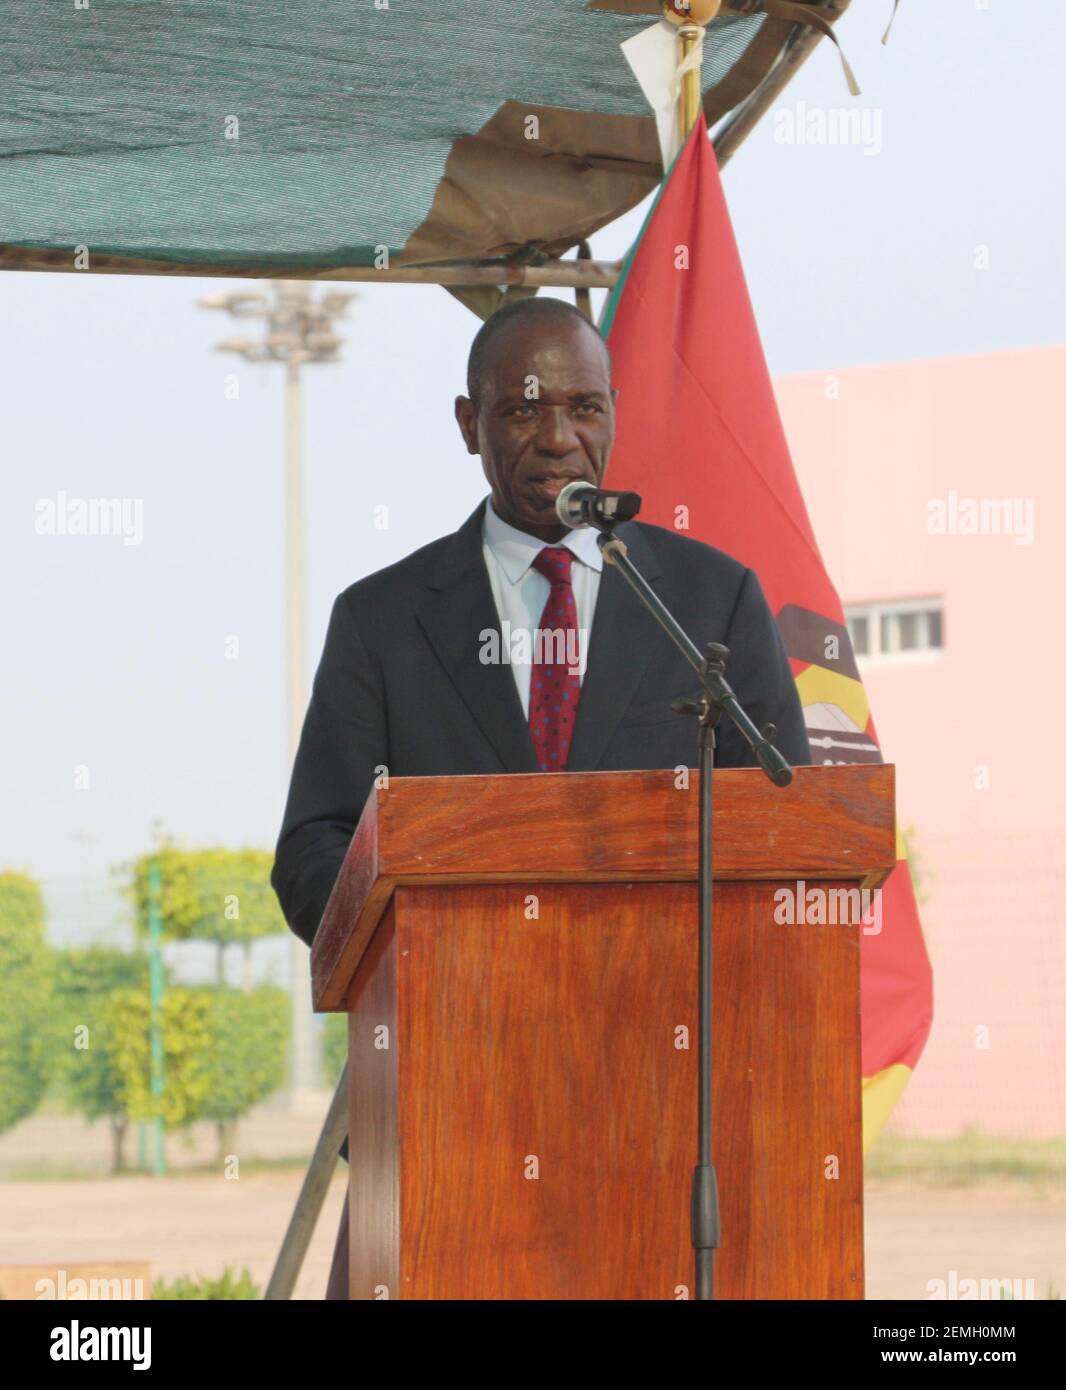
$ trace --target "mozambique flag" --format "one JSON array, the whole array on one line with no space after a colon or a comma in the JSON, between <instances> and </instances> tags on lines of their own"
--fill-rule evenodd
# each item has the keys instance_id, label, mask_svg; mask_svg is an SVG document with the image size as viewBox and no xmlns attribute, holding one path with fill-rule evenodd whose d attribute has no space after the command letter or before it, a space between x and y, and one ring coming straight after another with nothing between
<instances>
[{"instance_id":1,"label":"mozambique flag","mask_svg":"<svg viewBox=\"0 0 1066 1390\"><path fill-rule=\"evenodd\" d=\"M613 355L618 401L618 436L609 471L609 487L637 489L644 496L643 519L673 529L681 519L688 534L728 552L756 571L785 641L805 715L814 760L835 763L881 761L881 754L838 597L822 562L785 440L705 122L702 118L666 178L606 307L601 327ZM869 1148L901 1093L925 1044L932 1018L932 980L901 837L898 866L883 889L881 933L862 936L862 1007L865 1146Z\"/></svg>"}]
</instances>

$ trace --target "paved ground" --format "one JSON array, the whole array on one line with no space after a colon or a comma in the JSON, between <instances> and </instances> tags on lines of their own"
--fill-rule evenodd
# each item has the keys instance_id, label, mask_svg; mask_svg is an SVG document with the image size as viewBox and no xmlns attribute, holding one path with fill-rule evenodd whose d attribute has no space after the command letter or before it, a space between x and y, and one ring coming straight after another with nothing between
<instances>
[{"instance_id":1,"label":"paved ground","mask_svg":"<svg viewBox=\"0 0 1066 1390\"><path fill-rule=\"evenodd\" d=\"M256 1283L265 1287L295 1202L303 1174L297 1172L254 1174L231 1181L218 1176L124 1177L86 1182L0 1183L0 1263L56 1263L100 1260L149 1259L153 1278L193 1274L220 1275L226 1265L249 1268ZM334 1181L296 1291L297 1298L314 1299L323 1296L344 1193L345 1175Z\"/></svg>"},{"instance_id":2,"label":"paved ground","mask_svg":"<svg viewBox=\"0 0 1066 1390\"><path fill-rule=\"evenodd\" d=\"M313 1146L329 1097L322 1095L305 1116L293 1116L276 1107L263 1107L241 1122L237 1146L244 1172L238 1179L225 1179L217 1166L215 1130L205 1124L167 1140L170 1175L158 1180L141 1176L107 1177L110 1159L108 1126L86 1124L74 1115L39 1113L0 1137L0 1264L148 1259L153 1277L221 1273L225 1266L248 1267L259 1286L265 1286L299 1190L302 1168L253 1171L254 1161L306 1156ZM1050 1285L1066 1296L1066 1190L1045 1181L987 1181L964 1187L930 1186L896 1178L866 1184L866 1272L869 1298L927 1298L929 1281L1008 1279L1033 1280L1037 1298L1046 1298ZM298 1298L322 1298L348 1171L340 1165L297 1289ZM44 1162L63 1179L34 1180ZM128 1159L136 1157L136 1135L128 1144Z\"/></svg>"},{"instance_id":3,"label":"paved ground","mask_svg":"<svg viewBox=\"0 0 1066 1390\"><path fill-rule=\"evenodd\" d=\"M902 1182L866 1184L866 1253L867 1297L873 1299L929 1299L928 1281L939 1280L948 1285L955 1270L955 1288L963 1280L1034 1280L1035 1298L1047 1298L1050 1285L1066 1298L1066 1192L1044 1185L1011 1181L950 1188L912 1185Z\"/></svg>"},{"instance_id":4,"label":"paved ground","mask_svg":"<svg viewBox=\"0 0 1066 1390\"><path fill-rule=\"evenodd\" d=\"M260 1286L266 1282L302 1178L299 1172L255 1173L232 1181L217 1176L131 1177L88 1181L0 1183L0 1259L1 1263L148 1258L154 1277L194 1273L219 1274L227 1263L248 1268ZM1066 1195L1016 1183L949 1189L889 1184L870 1185L867 1194L867 1279L870 1298L927 1298L927 1281L957 1279L1034 1279L1037 1298L1046 1298L1049 1284L1066 1292ZM321 1298L324 1289L343 1192L344 1176L336 1178L297 1291L298 1298Z\"/></svg>"}]
</instances>

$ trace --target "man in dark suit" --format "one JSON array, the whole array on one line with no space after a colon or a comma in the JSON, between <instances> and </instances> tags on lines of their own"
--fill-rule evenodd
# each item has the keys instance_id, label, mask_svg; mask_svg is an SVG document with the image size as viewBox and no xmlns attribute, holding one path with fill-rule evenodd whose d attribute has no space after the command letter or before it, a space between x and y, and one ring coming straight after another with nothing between
<instances>
[{"instance_id":1,"label":"man in dark suit","mask_svg":"<svg viewBox=\"0 0 1066 1390\"><path fill-rule=\"evenodd\" d=\"M561 300L533 298L507 307L485 322L471 347L467 391L456 400L456 418L470 454L479 454L491 494L456 532L346 589L334 605L294 768L271 880L290 926L310 945L367 796L376 777L688 767L696 763L696 721L672 712L671 700L697 693L693 672L598 549L593 532L562 528L554 511L555 498L568 481L602 483L615 433L614 401L607 345L583 315ZM782 642L755 573L721 551L666 529L630 521L616 530L636 565L699 647L716 640L730 649L726 676L756 725L775 724L775 743L794 765L811 761L803 716ZM750 751L727 720L718 729L717 765L751 766ZM326 1297L346 1297L346 1218Z\"/></svg>"}]
</instances>

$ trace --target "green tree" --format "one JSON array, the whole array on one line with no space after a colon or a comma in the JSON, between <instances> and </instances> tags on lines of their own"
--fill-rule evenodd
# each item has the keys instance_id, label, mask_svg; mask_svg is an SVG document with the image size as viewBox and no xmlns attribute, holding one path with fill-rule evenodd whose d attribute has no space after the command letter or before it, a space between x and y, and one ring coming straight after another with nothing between
<instances>
[{"instance_id":1,"label":"green tree","mask_svg":"<svg viewBox=\"0 0 1066 1390\"><path fill-rule=\"evenodd\" d=\"M156 849L138 858L132 866L131 892L138 932L148 936L148 873L153 862L159 867L161 883L160 906L163 935L166 940L202 939L217 943L217 980L223 981L223 952L227 946L237 945L244 951L244 992L251 992L251 943L257 938L283 933L287 927L269 880L273 855L264 850L212 848L195 850L183 849L164 839Z\"/></svg>"},{"instance_id":2,"label":"green tree","mask_svg":"<svg viewBox=\"0 0 1066 1390\"><path fill-rule=\"evenodd\" d=\"M286 931L284 919L270 884L271 853L254 849L183 849L164 837L155 849L133 862L130 889L138 932L146 938L149 925L149 876L153 865L159 870L159 912L164 941L207 940L217 945L216 989L168 991L163 1005L164 1085L162 1116L168 1129L202 1118L216 1121L221 1154L232 1151L234 1128L239 1117L282 1084L288 1040L288 1006L286 993L272 986L252 989L251 942ZM120 1014L125 1037L124 1076L128 1099L138 1117L151 1113L146 1000L141 1018L128 997ZM223 952L232 945L244 951L243 991L233 991L224 986ZM170 1005L172 997L183 994L181 1005ZM134 1043L136 1027L142 1027L142 1037Z\"/></svg>"},{"instance_id":3,"label":"green tree","mask_svg":"<svg viewBox=\"0 0 1066 1390\"><path fill-rule=\"evenodd\" d=\"M275 1091L284 1081L289 1021L286 992L274 986L263 986L248 994L224 987L204 988L175 987L166 991L161 1008L165 1084L160 1104L153 1101L150 1083L149 1004L147 992L125 989L110 993L104 1015L122 1103L130 1120L137 1122L161 1117L170 1131L203 1119L216 1122L220 1159L233 1150L236 1123L248 1110Z\"/></svg>"},{"instance_id":4,"label":"green tree","mask_svg":"<svg viewBox=\"0 0 1066 1390\"><path fill-rule=\"evenodd\" d=\"M125 1143L129 1122L123 1076L118 1066L108 1004L113 991L126 989L146 998L148 989L148 962L145 953L131 953L108 947L95 947L68 949L55 952L56 1069L70 1105L90 1121L106 1117L112 1134L112 1172L121 1172L125 1165Z\"/></svg>"},{"instance_id":5,"label":"green tree","mask_svg":"<svg viewBox=\"0 0 1066 1390\"><path fill-rule=\"evenodd\" d=\"M220 1162L234 1149L236 1125L241 1116L280 1087L284 1080L289 1034L289 1012L287 992L275 986L261 986L249 994L221 987L212 991L211 1044L204 1060L208 1079L201 1115L216 1121Z\"/></svg>"},{"instance_id":6,"label":"green tree","mask_svg":"<svg viewBox=\"0 0 1066 1390\"><path fill-rule=\"evenodd\" d=\"M131 1122L146 1122L160 1115L167 1129L177 1129L201 1117L211 1079L205 1062L212 1046L212 990L175 987L165 992L161 1012L165 1083L162 1098L157 1104L151 1093L149 1020L150 1006L147 990L116 989L107 996L104 1019L124 1109Z\"/></svg>"},{"instance_id":7,"label":"green tree","mask_svg":"<svg viewBox=\"0 0 1066 1390\"><path fill-rule=\"evenodd\" d=\"M31 877L9 870L0 874L0 979L3 991L3 1006L0 1010L0 1132L10 1127L36 1109L49 1081L50 1043L52 1039L51 1000L51 952L45 941L45 916L43 898L38 884Z\"/></svg>"}]
</instances>

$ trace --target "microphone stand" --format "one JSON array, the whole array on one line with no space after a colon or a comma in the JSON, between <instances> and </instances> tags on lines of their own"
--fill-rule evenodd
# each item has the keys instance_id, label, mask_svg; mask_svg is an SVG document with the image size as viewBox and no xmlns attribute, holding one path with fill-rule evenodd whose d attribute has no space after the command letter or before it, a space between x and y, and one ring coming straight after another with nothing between
<instances>
[{"instance_id":1,"label":"microphone stand","mask_svg":"<svg viewBox=\"0 0 1066 1390\"><path fill-rule=\"evenodd\" d=\"M728 715L751 748L759 765L775 785L786 786L792 779L792 768L771 742L775 729L772 723L760 732L742 708L723 675L728 649L719 643L709 643L702 654L628 557L625 545L612 534L618 519L588 514L587 523L599 530L598 544L605 560L614 565L693 668L704 689L699 701L676 700L672 706L676 712L699 716L699 896L698 1151L691 1192L691 1238L695 1256L697 1301L714 1299L714 1255L720 1243L720 1213L717 1180L712 1161L712 1099L713 1059L712 1035L713 889L712 866L713 782L715 731L723 713Z\"/></svg>"}]
</instances>

